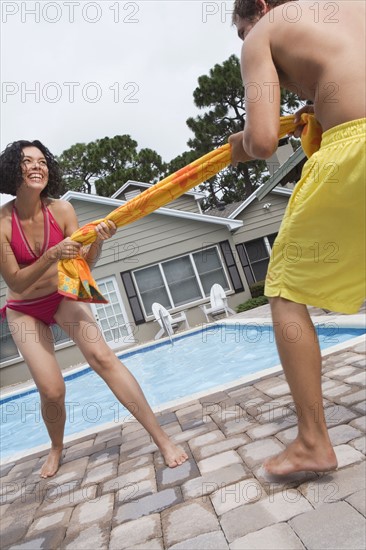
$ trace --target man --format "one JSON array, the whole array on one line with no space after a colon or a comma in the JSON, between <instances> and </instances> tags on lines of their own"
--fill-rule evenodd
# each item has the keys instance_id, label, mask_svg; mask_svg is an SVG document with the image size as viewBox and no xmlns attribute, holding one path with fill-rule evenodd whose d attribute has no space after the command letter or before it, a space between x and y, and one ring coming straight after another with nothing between
<instances>
[{"instance_id":1,"label":"man","mask_svg":"<svg viewBox=\"0 0 366 550\"><path fill-rule=\"evenodd\" d=\"M321 472L336 469L337 461L326 427L321 390L321 354L306 304L345 313L357 313L365 296L365 127L365 81L365 1L314 2L279 0L235 0L233 20L243 44L241 62L242 75L246 93L246 118L244 131L230 136L233 165L251 158L268 159L277 148L280 106L280 86L296 92L303 99L310 100L314 106L301 109L297 116L305 111L313 111L323 130L321 149L305 163L301 179L296 186L274 245L267 276L265 293L270 300L277 345L284 370L295 402L298 419L298 436L283 452L264 463L268 473L283 475L305 470ZM300 134L303 123L298 126Z\"/></svg>"}]
</instances>

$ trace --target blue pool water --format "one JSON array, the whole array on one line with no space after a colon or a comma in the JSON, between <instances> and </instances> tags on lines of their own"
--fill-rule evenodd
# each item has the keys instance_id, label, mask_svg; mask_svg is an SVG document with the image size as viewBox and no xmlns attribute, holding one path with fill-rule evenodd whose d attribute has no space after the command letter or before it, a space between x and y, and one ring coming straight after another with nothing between
<instances>
[{"instance_id":1,"label":"blue pool water","mask_svg":"<svg viewBox=\"0 0 366 550\"><path fill-rule=\"evenodd\" d=\"M151 346L118 355L138 380L151 406L161 405L169 401L207 390L275 366L280 363L275 344L272 328L268 326L235 323L233 324L208 326L198 332L176 337L173 346L168 342L161 342ZM83 371L65 376L67 420L65 434L66 436L110 422L118 423L130 417L129 413L118 401L102 380L87 366ZM41 416L39 394L35 388L26 392L0 399L1 431L1 459L11 455L49 442L49 438ZM319 341L322 350L366 333L364 329L342 328L331 322L317 327ZM289 324L286 336L291 341L295 342L302 337L296 327Z\"/></svg>"}]
</instances>

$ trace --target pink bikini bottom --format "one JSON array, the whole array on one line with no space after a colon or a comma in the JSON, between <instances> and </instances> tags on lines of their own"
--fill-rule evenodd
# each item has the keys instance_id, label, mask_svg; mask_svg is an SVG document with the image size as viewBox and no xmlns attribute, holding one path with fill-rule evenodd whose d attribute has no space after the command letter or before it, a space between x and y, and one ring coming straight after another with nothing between
<instances>
[{"instance_id":1,"label":"pink bikini bottom","mask_svg":"<svg viewBox=\"0 0 366 550\"><path fill-rule=\"evenodd\" d=\"M54 292L46 296L38 298L26 300L9 300L5 303L4 307L0 309L0 315L3 320L6 316L6 308L29 315L49 326L56 323L54 316L60 304L64 297L57 292Z\"/></svg>"}]
</instances>

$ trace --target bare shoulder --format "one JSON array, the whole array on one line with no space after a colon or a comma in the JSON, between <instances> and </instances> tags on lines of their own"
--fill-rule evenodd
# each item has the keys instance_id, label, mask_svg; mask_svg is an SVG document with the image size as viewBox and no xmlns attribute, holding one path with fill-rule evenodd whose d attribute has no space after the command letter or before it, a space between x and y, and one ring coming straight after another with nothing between
<instances>
[{"instance_id":1,"label":"bare shoulder","mask_svg":"<svg viewBox=\"0 0 366 550\"><path fill-rule=\"evenodd\" d=\"M1 232L2 236L8 239L10 239L11 235L11 222L12 212L14 201L13 199L5 204L0 208L0 224Z\"/></svg>"},{"instance_id":2,"label":"bare shoulder","mask_svg":"<svg viewBox=\"0 0 366 550\"><path fill-rule=\"evenodd\" d=\"M70 202L60 199L58 199L48 198L46 202L47 207L51 209L52 213L53 213L60 216L61 217L63 216L74 212L74 209Z\"/></svg>"},{"instance_id":3,"label":"bare shoulder","mask_svg":"<svg viewBox=\"0 0 366 550\"><path fill-rule=\"evenodd\" d=\"M48 207L56 221L66 236L68 229L71 222L75 226L76 215L75 211L73 207L70 202L60 199L47 198L45 202L46 206Z\"/></svg>"},{"instance_id":4,"label":"bare shoulder","mask_svg":"<svg viewBox=\"0 0 366 550\"><path fill-rule=\"evenodd\" d=\"M288 1L276 7L269 11L262 19L264 24L271 27L271 33L272 35L282 29L290 35L286 35L291 38L295 36L303 40L307 37L302 35L303 30L309 29L313 32L319 33L326 29L328 33L333 34L341 29L346 28L348 32L352 32L352 28L364 26L366 2L358 0L337 0L329 2L322 1L318 2L310 2L307 0Z\"/></svg>"},{"instance_id":5,"label":"bare shoulder","mask_svg":"<svg viewBox=\"0 0 366 550\"><path fill-rule=\"evenodd\" d=\"M69 201L65 201L61 199L54 199L50 197L47 197L46 201L46 205L50 208L56 212L70 212L74 210L73 206L72 205Z\"/></svg>"},{"instance_id":6,"label":"bare shoulder","mask_svg":"<svg viewBox=\"0 0 366 550\"><path fill-rule=\"evenodd\" d=\"M0 207L0 219L2 219L6 217L11 216L12 211L15 200L15 199L9 201Z\"/></svg>"}]
</instances>

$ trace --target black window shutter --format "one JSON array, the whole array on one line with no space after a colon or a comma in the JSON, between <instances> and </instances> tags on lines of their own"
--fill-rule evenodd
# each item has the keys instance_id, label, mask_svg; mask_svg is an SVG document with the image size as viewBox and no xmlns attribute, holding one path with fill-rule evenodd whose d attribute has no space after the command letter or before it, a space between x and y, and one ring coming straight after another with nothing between
<instances>
[{"instance_id":1,"label":"black window shutter","mask_svg":"<svg viewBox=\"0 0 366 550\"><path fill-rule=\"evenodd\" d=\"M145 320L143 312L137 293L132 277L131 272L127 271L121 273L121 277L124 285L129 302L136 325L143 324Z\"/></svg>"},{"instance_id":2,"label":"black window shutter","mask_svg":"<svg viewBox=\"0 0 366 550\"><path fill-rule=\"evenodd\" d=\"M236 247L238 252L239 258L245 275L248 283L250 285L256 282L255 281L252 271L247 253L244 245L239 243Z\"/></svg>"},{"instance_id":3,"label":"black window shutter","mask_svg":"<svg viewBox=\"0 0 366 550\"><path fill-rule=\"evenodd\" d=\"M221 250L223 256L228 270L233 287L236 293L244 291L244 288L240 276L237 266L235 262L234 256L228 240L219 243Z\"/></svg>"}]
</instances>

